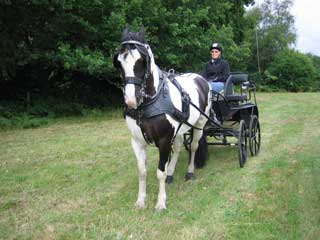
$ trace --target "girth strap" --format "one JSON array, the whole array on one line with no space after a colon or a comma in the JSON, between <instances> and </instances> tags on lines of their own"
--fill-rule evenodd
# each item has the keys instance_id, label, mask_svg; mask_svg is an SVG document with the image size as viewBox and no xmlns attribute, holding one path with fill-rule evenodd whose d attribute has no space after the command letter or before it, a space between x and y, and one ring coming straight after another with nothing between
<instances>
[{"instance_id":1,"label":"girth strap","mask_svg":"<svg viewBox=\"0 0 320 240\"><path fill-rule=\"evenodd\" d=\"M189 123L188 121L190 114L190 104L194 105L192 102L190 97L188 93L183 89L179 83L175 78L175 74L174 73L170 73L168 76L168 78L179 91L181 95L182 107L182 111L176 110L175 114L181 122L187 125L192 128L199 130L203 130L201 129L196 127Z\"/></svg>"}]
</instances>

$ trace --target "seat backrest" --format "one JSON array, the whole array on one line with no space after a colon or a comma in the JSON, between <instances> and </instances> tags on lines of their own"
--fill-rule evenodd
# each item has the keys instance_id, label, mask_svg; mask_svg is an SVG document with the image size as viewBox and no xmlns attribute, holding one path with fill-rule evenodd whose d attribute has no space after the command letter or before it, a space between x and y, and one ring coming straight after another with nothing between
<instances>
[{"instance_id":1,"label":"seat backrest","mask_svg":"<svg viewBox=\"0 0 320 240\"><path fill-rule=\"evenodd\" d=\"M244 82L248 81L248 74L242 73L238 73L234 74L230 74L232 75L232 82L235 84L240 84Z\"/></svg>"},{"instance_id":2,"label":"seat backrest","mask_svg":"<svg viewBox=\"0 0 320 240\"><path fill-rule=\"evenodd\" d=\"M229 75L229 76L226 81L224 88L224 94L225 96L232 95L234 91L232 80L232 75Z\"/></svg>"},{"instance_id":3,"label":"seat backrest","mask_svg":"<svg viewBox=\"0 0 320 240\"><path fill-rule=\"evenodd\" d=\"M237 85L245 82L248 81L248 74L242 73L231 73L228 78L226 82L224 90L224 95L226 96L235 94L234 93L234 85Z\"/></svg>"}]
</instances>

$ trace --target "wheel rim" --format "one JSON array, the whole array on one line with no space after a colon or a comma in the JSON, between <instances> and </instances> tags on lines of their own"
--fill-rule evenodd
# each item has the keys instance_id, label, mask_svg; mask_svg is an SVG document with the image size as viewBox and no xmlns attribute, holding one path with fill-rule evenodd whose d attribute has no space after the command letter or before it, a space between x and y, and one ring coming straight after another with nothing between
<instances>
[{"instance_id":1,"label":"wheel rim","mask_svg":"<svg viewBox=\"0 0 320 240\"><path fill-rule=\"evenodd\" d=\"M251 155L253 156L257 155L260 149L261 140L260 127L260 125L257 116L253 116L250 122L249 133L249 147Z\"/></svg>"},{"instance_id":2,"label":"wheel rim","mask_svg":"<svg viewBox=\"0 0 320 240\"><path fill-rule=\"evenodd\" d=\"M241 120L240 123L239 130L238 145L239 163L241 168L245 166L244 165L246 161L246 154L247 144L246 131L245 124L244 120Z\"/></svg>"}]
</instances>

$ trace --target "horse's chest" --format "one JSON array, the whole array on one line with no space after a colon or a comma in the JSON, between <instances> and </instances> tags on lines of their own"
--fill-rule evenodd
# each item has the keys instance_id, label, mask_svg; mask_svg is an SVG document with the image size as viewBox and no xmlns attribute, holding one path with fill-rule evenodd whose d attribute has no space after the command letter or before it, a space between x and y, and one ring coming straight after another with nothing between
<instances>
[{"instance_id":1,"label":"horse's chest","mask_svg":"<svg viewBox=\"0 0 320 240\"><path fill-rule=\"evenodd\" d=\"M157 146L158 146L160 142L166 141L170 143L174 135L174 128L168 120L165 115L166 114L162 114L149 119L142 119L139 125L137 124L136 120L133 119L129 117L126 117L127 125L133 136L138 137L148 142L149 143L153 143Z\"/></svg>"}]
</instances>

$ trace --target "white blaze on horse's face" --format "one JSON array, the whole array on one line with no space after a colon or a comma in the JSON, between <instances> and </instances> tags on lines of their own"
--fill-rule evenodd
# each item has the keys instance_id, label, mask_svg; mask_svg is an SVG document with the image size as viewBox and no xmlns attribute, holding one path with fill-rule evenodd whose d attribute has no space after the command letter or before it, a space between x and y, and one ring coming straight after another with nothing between
<instances>
[{"instance_id":1,"label":"white blaze on horse's face","mask_svg":"<svg viewBox=\"0 0 320 240\"><path fill-rule=\"evenodd\" d=\"M137 49L133 49L129 50L127 48L124 52L118 55L118 60L121 64L124 72L124 78L129 77L136 77L134 71L134 67L136 63L141 57L141 55ZM136 109L138 105L137 104L137 100L135 95L136 91L136 87L135 84L126 84L125 87L124 99L127 106L130 108Z\"/></svg>"}]
</instances>

